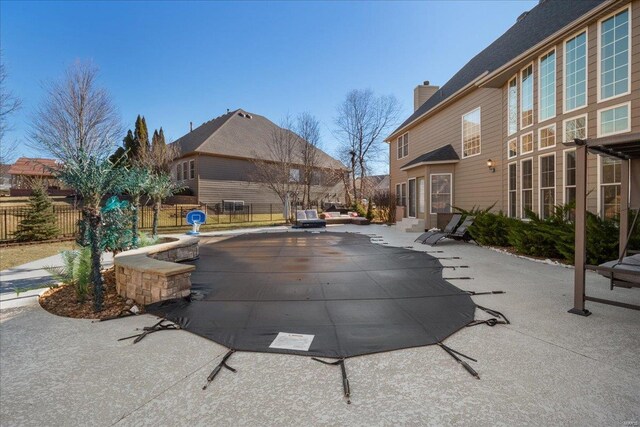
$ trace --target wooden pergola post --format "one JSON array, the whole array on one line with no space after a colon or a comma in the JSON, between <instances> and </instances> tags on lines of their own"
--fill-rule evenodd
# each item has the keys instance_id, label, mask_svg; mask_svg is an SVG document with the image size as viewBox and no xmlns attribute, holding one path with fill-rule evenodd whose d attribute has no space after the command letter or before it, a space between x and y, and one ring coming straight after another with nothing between
<instances>
[{"instance_id":1,"label":"wooden pergola post","mask_svg":"<svg viewBox=\"0 0 640 427\"><path fill-rule=\"evenodd\" d=\"M576 140L576 192L575 225L575 265L574 288L574 306L569 312L575 314L586 316L592 314L585 307L585 276L586 254L586 200L587 178L587 150L586 141L582 140Z\"/></svg>"}]
</instances>

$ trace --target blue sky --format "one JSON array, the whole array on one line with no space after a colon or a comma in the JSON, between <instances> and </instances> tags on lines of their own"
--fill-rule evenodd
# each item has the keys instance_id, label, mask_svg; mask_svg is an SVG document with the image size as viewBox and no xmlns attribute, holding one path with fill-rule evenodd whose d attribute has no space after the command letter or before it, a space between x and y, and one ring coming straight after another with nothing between
<instances>
[{"instance_id":1,"label":"blue sky","mask_svg":"<svg viewBox=\"0 0 640 427\"><path fill-rule=\"evenodd\" d=\"M538 1L323 2L24 2L1 1L0 6L0 43L9 77L7 87L23 100L23 108L14 118L14 130L8 137L20 141L25 140L32 112L42 98L41 83L60 77L66 67L77 59L93 61L101 69L101 83L109 90L126 126L132 128L136 114L144 114L150 129L163 127L168 138L174 141L188 131L190 120L196 126L231 109L241 108L267 117L277 123L284 115L308 111L321 121L324 148L330 153L335 150L336 142L332 132L336 108L349 90L369 88L379 94L394 94L402 104L404 119L413 111L413 87L425 80L441 86L472 57L510 27L520 13L533 7ZM25 146L20 154L33 154Z\"/></svg>"}]
</instances>

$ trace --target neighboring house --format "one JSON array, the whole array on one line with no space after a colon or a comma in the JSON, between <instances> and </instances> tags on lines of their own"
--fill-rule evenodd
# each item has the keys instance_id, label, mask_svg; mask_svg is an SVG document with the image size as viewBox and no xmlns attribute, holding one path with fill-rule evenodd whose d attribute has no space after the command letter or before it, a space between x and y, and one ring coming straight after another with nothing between
<instances>
[{"instance_id":1,"label":"neighboring house","mask_svg":"<svg viewBox=\"0 0 640 427\"><path fill-rule=\"evenodd\" d=\"M371 176L365 176L364 180L363 193L362 198L367 198L380 193L388 192L390 189L390 179L389 175L373 175ZM356 187L359 191L361 180L361 178L356 178Z\"/></svg>"},{"instance_id":2,"label":"neighboring house","mask_svg":"<svg viewBox=\"0 0 640 427\"><path fill-rule=\"evenodd\" d=\"M10 178L10 194L13 196L23 196L31 194L31 183L35 180L42 181L50 195L66 195L72 192L69 190L64 190L62 184L54 177L54 171L59 168L59 164L56 160L40 158L30 158L20 157L10 167L8 171Z\"/></svg>"},{"instance_id":3,"label":"neighboring house","mask_svg":"<svg viewBox=\"0 0 640 427\"><path fill-rule=\"evenodd\" d=\"M576 138L594 140L612 137L640 145L640 1L544 0L531 10L522 14L510 29L470 61L441 88L424 83L414 90L415 112L389 136L391 188L397 195L398 204L405 206L404 216L418 220L427 228L436 225L436 212L451 212L453 206L464 208L492 206L512 217L522 218L528 208L542 217L549 216L555 206L575 200L575 153L571 143ZM605 217L617 216L620 208L620 162L604 156L589 155L587 208ZM640 180L640 161L631 161L630 179ZM640 207L640 194L634 194L631 206Z\"/></svg>"},{"instance_id":4,"label":"neighboring house","mask_svg":"<svg viewBox=\"0 0 640 427\"><path fill-rule=\"evenodd\" d=\"M0 164L0 194L8 194L11 186L11 176L9 172L11 165L7 164Z\"/></svg>"},{"instance_id":5,"label":"neighboring house","mask_svg":"<svg viewBox=\"0 0 640 427\"><path fill-rule=\"evenodd\" d=\"M199 203L212 204L219 204L226 210L236 209L247 204L282 204L277 195L260 182L256 174L255 161L272 159L269 149L275 131L281 129L265 117L238 109L227 113L201 125L175 141L181 153L179 158L173 162L172 172L176 180L182 182L192 190ZM344 202L344 192L337 189L335 176L339 173L346 173L346 169L342 163L318 149L318 173L313 175L315 179L312 189L312 200L319 202ZM290 180L300 180L302 167L295 164L290 171Z\"/></svg>"}]
</instances>

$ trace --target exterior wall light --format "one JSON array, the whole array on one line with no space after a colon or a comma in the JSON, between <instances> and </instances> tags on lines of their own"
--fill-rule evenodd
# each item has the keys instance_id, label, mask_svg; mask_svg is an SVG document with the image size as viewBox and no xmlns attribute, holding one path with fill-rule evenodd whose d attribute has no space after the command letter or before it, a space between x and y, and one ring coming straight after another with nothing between
<instances>
[{"instance_id":1,"label":"exterior wall light","mask_svg":"<svg viewBox=\"0 0 640 427\"><path fill-rule=\"evenodd\" d=\"M487 162L487 165L489 169L492 173L495 173L496 169L495 168L495 162L493 160L489 159Z\"/></svg>"}]
</instances>

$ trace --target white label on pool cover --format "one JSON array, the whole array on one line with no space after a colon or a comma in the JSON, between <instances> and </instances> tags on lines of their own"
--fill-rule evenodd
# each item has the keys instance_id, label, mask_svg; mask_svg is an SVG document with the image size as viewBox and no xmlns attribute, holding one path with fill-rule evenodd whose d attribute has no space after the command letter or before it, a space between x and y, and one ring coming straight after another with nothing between
<instances>
[{"instance_id":1,"label":"white label on pool cover","mask_svg":"<svg viewBox=\"0 0 640 427\"><path fill-rule=\"evenodd\" d=\"M292 350L301 351L308 351L312 342L314 338L314 335L301 334L280 332L274 340L269 347L272 348Z\"/></svg>"}]
</instances>

